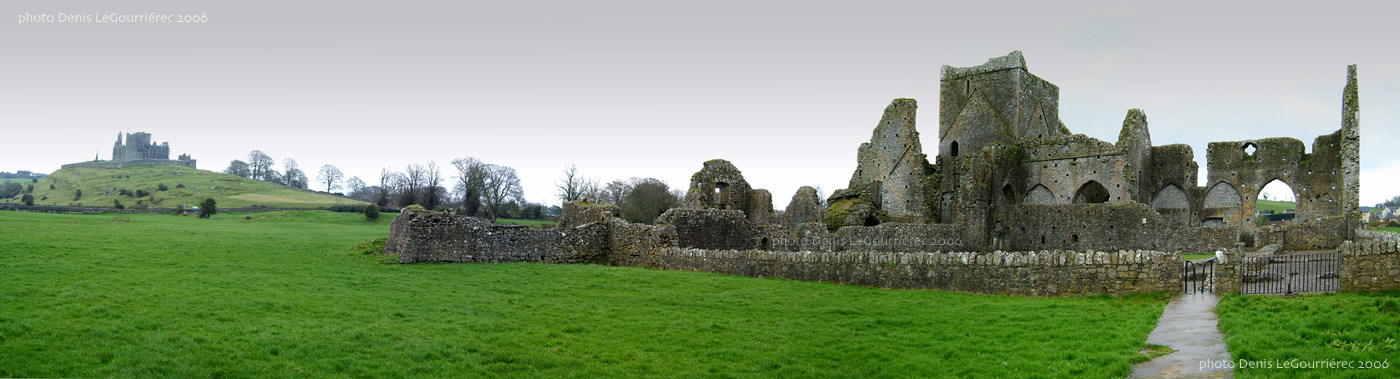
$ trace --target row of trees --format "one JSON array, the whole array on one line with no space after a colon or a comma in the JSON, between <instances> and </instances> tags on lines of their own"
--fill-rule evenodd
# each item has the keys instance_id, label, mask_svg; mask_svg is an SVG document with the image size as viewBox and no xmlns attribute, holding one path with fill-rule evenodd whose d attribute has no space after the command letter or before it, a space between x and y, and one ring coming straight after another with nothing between
<instances>
[{"instance_id":1,"label":"row of trees","mask_svg":"<svg viewBox=\"0 0 1400 379\"><path fill-rule=\"evenodd\" d=\"M629 222L651 223L664 212L680 205L685 195L678 189L671 189L666 182L655 178L633 178L626 180L619 179L600 185L597 180L586 178L579 174L576 166L571 165L563 171L564 176L556 185L560 201L573 201L586 200L597 203L616 205L623 211L624 218Z\"/></svg>"},{"instance_id":2,"label":"row of trees","mask_svg":"<svg viewBox=\"0 0 1400 379\"><path fill-rule=\"evenodd\" d=\"M305 174L294 159L288 158L283 160L283 171L274 170L275 160L265 153L258 150L254 150L248 154L248 161L236 160L231 161L229 167L225 169L224 173L238 176L292 187L305 189L309 188L310 182Z\"/></svg>"},{"instance_id":3,"label":"row of trees","mask_svg":"<svg viewBox=\"0 0 1400 379\"><path fill-rule=\"evenodd\" d=\"M502 216L513 217L543 218L546 212L544 205L524 201L521 183L515 170L507 166L486 163L471 157L454 159L448 173L434 162L407 165L403 171L396 171L386 168L381 171L378 185L369 185L356 176L346 181L348 197L385 206L405 207L411 205L419 205L429 209L453 208L463 214L488 218L494 221ZM340 172L323 167L322 175L318 175L318 180L325 180L329 189L334 183L333 177Z\"/></svg>"}]
</instances>

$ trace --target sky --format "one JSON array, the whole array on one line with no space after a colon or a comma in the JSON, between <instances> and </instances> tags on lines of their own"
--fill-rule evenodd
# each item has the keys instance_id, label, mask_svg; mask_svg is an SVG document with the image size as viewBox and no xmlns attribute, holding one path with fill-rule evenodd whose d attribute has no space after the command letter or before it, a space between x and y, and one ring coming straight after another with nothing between
<instances>
[{"instance_id":1,"label":"sky","mask_svg":"<svg viewBox=\"0 0 1400 379\"><path fill-rule=\"evenodd\" d=\"M940 66L975 66L1018 49L1024 53L1030 72L1060 87L1060 118L1074 132L1114 142L1128 108L1144 109L1154 145L1191 144L1204 181L1207 142L1290 136L1306 142L1339 129L1347 64L1359 65L1363 207L1400 194L1400 127L1400 57L1393 20L1400 5L1384 2L1135 2L731 1L680 2L268 1L17 1L0 3L0 103L0 171L52 172L62 164L109 157L117 134L143 131L171 144L171 155L192 154L202 169L221 170L257 148L276 159L295 158L311 178L326 163L373 185L382 169L471 157L517 169L527 201L558 204L555 185L567 165L598 181L653 176L683 189L705 160L723 158L734 163L753 187L771 190L776 209L783 209L799 186L820 185L826 194L845 187L855 166L857 146L867 140L892 98L915 98L922 107L917 119L925 154L936 155ZM151 13L198 16L196 23L95 22ZM91 18L93 22L57 22L59 14Z\"/></svg>"}]
</instances>

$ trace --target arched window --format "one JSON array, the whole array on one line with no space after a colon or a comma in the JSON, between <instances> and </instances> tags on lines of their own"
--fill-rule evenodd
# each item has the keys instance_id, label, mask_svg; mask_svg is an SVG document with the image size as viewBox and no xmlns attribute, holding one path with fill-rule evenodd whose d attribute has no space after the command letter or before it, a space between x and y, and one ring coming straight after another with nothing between
<instances>
[{"instance_id":1,"label":"arched window","mask_svg":"<svg viewBox=\"0 0 1400 379\"><path fill-rule=\"evenodd\" d=\"M1109 198L1109 193L1105 187L1096 181L1091 180L1081 186L1077 191L1073 199L1073 203L1106 203Z\"/></svg>"},{"instance_id":2,"label":"arched window","mask_svg":"<svg viewBox=\"0 0 1400 379\"><path fill-rule=\"evenodd\" d=\"M950 156L954 157L958 156L959 150L957 141L953 141L950 146Z\"/></svg>"}]
</instances>

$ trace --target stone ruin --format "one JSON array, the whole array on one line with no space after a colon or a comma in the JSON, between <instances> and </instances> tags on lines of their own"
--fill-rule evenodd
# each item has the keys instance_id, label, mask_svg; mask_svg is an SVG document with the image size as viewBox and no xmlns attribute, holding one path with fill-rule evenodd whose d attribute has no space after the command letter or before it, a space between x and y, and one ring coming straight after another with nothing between
<instances>
[{"instance_id":1,"label":"stone ruin","mask_svg":"<svg viewBox=\"0 0 1400 379\"><path fill-rule=\"evenodd\" d=\"M938 155L930 158L923 151L915 123L917 104L913 99L895 99L885 110L870 139L857 148L858 165L846 189L834 191L823 208L814 188L800 188L782 214L774 213L769 191L753 188L736 166L726 160L709 160L694 174L682 206L660 215L655 225L627 224L613 206L566 202L558 229L542 230L495 226L451 215L421 211L407 212L395 221L386 252L398 254L400 262L432 261L477 262L521 261L629 265L907 288L940 288L972 292L1036 294L1073 294L1175 291L1180 283L1181 252L1205 252L1277 244L1287 249L1335 248L1356 238L1359 225L1359 147L1356 67L1349 66L1343 97L1341 129L1314 139L1311 154L1297 138L1268 138L1210 143L1206 157L1208 176L1205 186L1196 186L1198 167L1190 145L1152 145L1146 114L1137 108L1127 111L1117 141L1109 142L1073 133L1058 117L1058 87L1030 73L1019 51L974 67L941 69ZM1297 194L1297 218L1284 224L1256 227L1253 198L1273 179L1287 183ZM1388 260L1397 257L1395 245L1368 248Z\"/></svg>"},{"instance_id":2,"label":"stone ruin","mask_svg":"<svg viewBox=\"0 0 1400 379\"><path fill-rule=\"evenodd\" d=\"M92 161L75 163L62 165L61 168L80 167L115 168L144 165L178 165L196 168L196 160L187 154L181 154L177 160L171 160L169 141L158 144L151 142L151 134L143 132L126 133L124 143L122 133L118 133L117 138L113 146L111 161L102 161L96 158Z\"/></svg>"}]
</instances>

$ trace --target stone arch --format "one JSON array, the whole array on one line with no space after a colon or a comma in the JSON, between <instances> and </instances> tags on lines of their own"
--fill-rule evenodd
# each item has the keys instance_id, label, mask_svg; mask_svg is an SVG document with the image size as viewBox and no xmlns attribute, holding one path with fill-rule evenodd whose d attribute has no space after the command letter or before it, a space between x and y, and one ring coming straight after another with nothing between
<instances>
[{"instance_id":1,"label":"stone arch","mask_svg":"<svg viewBox=\"0 0 1400 379\"><path fill-rule=\"evenodd\" d=\"M1002 189L1003 204L1017 204L1016 193L1012 185L1008 183L1009 184L1004 185Z\"/></svg>"},{"instance_id":2,"label":"stone arch","mask_svg":"<svg viewBox=\"0 0 1400 379\"><path fill-rule=\"evenodd\" d=\"M951 142L950 147L950 156L954 157L958 156L959 152L959 149L958 142L955 140Z\"/></svg>"},{"instance_id":3,"label":"stone arch","mask_svg":"<svg viewBox=\"0 0 1400 379\"><path fill-rule=\"evenodd\" d=\"M1151 202L1152 209L1185 209L1190 208L1190 202L1184 190L1175 184L1168 184L1159 190L1154 196Z\"/></svg>"},{"instance_id":4,"label":"stone arch","mask_svg":"<svg viewBox=\"0 0 1400 379\"><path fill-rule=\"evenodd\" d=\"M1021 203L1031 205L1052 205L1057 203L1055 193L1042 184L1037 184L1027 192Z\"/></svg>"},{"instance_id":5,"label":"stone arch","mask_svg":"<svg viewBox=\"0 0 1400 379\"><path fill-rule=\"evenodd\" d=\"M1203 203L1203 208L1226 208L1239 207L1243 204L1240 192L1230 183L1222 181L1215 184L1208 190Z\"/></svg>"},{"instance_id":6,"label":"stone arch","mask_svg":"<svg viewBox=\"0 0 1400 379\"><path fill-rule=\"evenodd\" d=\"M1090 179L1089 181L1080 186L1073 198L1073 203L1106 203L1110 197L1107 188L1098 182Z\"/></svg>"}]
</instances>

